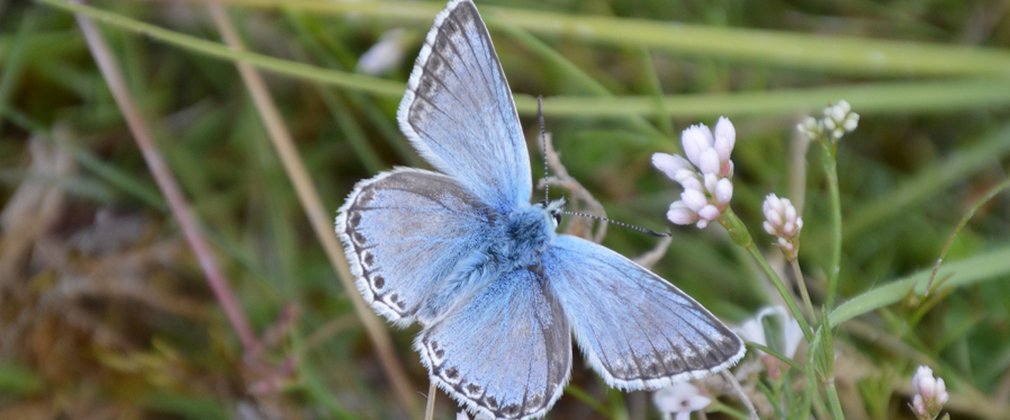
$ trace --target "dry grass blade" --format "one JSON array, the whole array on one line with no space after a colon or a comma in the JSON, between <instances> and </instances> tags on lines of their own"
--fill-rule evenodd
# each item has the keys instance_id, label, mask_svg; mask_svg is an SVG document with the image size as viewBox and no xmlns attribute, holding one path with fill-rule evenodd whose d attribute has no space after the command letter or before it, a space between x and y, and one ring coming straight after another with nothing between
<instances>
[{"instance_id":1,"label":"dry grass blade","mask_svg":"<svg viewBox=\"0 0 1010 420\"><path fill-rule=\"evenodd\" d=\"M654 248L634 259L635 262L643 267L650 269L666 255L667 251L673 240L671 236L667 236L660 239L654 247Z\"/></svg>"},{"instance_id":2,"label":"dry grass blade","mask_svg":"<svg viewBox=\"0 0 1010 420\"><path fill-rule=\"evenodd\" d=\"M220 269L208 243L201 233L190 207L163 158L155 146L152 133L147 123L140 114L136 105L128 90L120 68L114 59L104 38L90 19L83 15L77 15L77 21L86 39L87 44L99 67L101 72L109 87L118 106L123 114L147 165L159 188L166 198L172 213L176 218L206 277L208 283L247 353L254 354L259 352L261 347L226 279Z\"/></svg>"},{"instance_id":3,"label":"dry grass blade","mask_svg":"<svg viewBox=\"0 0 1010 420\"><path fill-rule=\"evenodd\" d=\"M572 202L576 208L585 209L588 214L606 218L606 212L602 204L577 180L570 175L560 159L560 155L553 146L551 133L541 133L544 158L553 175L542 178L539 183L539 188L545 188L549 185L557 186L568 190L572 195ZM591 219L575 218L568 228L568 233L587 237L592 224ZM590 236L594 242L601 243L606 234L608 224L607 220L599 220L596 231Z\"/></svg>"},{"instance_id":4,"label":"dry grass blade","mask_svg":"<svg viewBox=\"0 0 1010 420\"><path fill-rule=\"evenodd\" d=\"M260 74L249 63L237 62L237 67L268 132L269 136L296 191L298 197L314 230L351 301L377 351L380 360L404 409L411 414L419 412L410 383L403 368L397 360L391 341L377 317L372 313L358 293L341 248L332 230L331 219L326 215L321 199L294 145L292 138L273 101ZM208 6L216 26L229 47L236 50L245 49L222 5L212 3Z\"/></svg>"}]
</instances>

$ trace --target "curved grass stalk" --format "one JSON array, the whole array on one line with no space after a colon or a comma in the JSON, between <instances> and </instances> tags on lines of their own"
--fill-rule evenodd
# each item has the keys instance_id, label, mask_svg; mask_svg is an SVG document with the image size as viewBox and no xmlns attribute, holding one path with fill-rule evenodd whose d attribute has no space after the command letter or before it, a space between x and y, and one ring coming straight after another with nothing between
<instances>
[{"instance_id":1,"label":"curved grass stalk","mask_svg":"<svg viewBox=\"0 0 1010 420\"><path fill-rule=\"evenodd\" d=\"M339 244L317 190L300 157L291 135L262 78L253 67L245 63L237 63L240 75L261 117L286 172L289 176L313 229L352 303L357 314L376 349L381 363L404 410L411 414L418 413L411 385L404 369L396 358L391 340L378 319L369 309L359 294ZM236 51L243 51L244 45L222 6L216 3L209 6L215 24L230 47Z\"/></svg>"},{"instance_id":2,"label":"curved grass stalk","mask_svg":"<svg viewBox=\"0 0 1010 420\"><path fill-rule=\"evenodd\" d=\"M932 271L932 267L906 277L888 282L881 286L870 289L841 304L829 314L830 327L835 327L848 320L897 302L904 298L909 292L924 293ZM1010 246L1005 246L988 252L947 264L939 270L940 275L954 274L943 283L949 287L960 287L986 280L1005 278L1010 272Z\"/></svg>"},{"instance_id":3,"label":"curved grass stalk","mask_svg":"<svg viewBox=\"0 0 1010 420\"><path fill-rule=\"evenodd\" d=\"M802 89L787 89L768 92L751 92L664 96L658 105L656 96L592 97L552 97L544 100L545 115L556 117L582 117L625 118L629 116L669 116L687 118L730 116L787 115L818 108L841 97L845 98L864 115L878 113L935 111L1010 105L1010 78L972 77L959 79L907 82L883 82ZM86 15L100 22L139 34L198 53L225 60L245 62L270 72L354 90L388 96L400 96L404 89L403 83L323 68L245 51L235 51L221 44L166 29L111 12L62 0L36 0L41 3L67 11ZM392 8L387 3L362 2L358 3L332 3L351 11L365 13ZM517 108L522 115L536 115L536 99L528 95L516 95ZM427 7L404 5L401 11L418 10L425 11ZM966 71L963 75L979 76L998 74ZM957 62L957 54L946 54L950 61ZM233 3L244 4L249 0L229 0ZM287 6L294 8L303 1ZM1010 58L1006 65L1010 68Z\"/></svg>"},{"instance_id":4,"label":"curved grass stalk","mask_svg":"<svg viewBox=\"0 0 1010 420\"><path fill-rule=\"evenodd\" d=\"M508 24L542 35L576 38L584 41L621 47L646 47L691 56L713 57L735 61L848 74L918 76L1010 76L1010 53L999 49L872 39L868 38L801 34L770 30L738 29L652 20L569 14L504 7L481 6L481 11L490 27ZM388 19L409 20L428 24L441 5L428 3L381 1L257 0L224 0L231 5L262 8L284 8L325 14L369 16Z\"/></svg>"},{"instance_id":5,"label":"curved grass stalk","mask_svg":"<svg viewBox=\"0 0 1010 420\"><path fill-rule=\"evenodd\" d=\"M991 189L973 204L971 208L964 214L946 241L935 263L926 286L925 294L927 297L933 288L935 278L954 240L972 218L978 209L987 203L998 194L1010 188L1010 180L1005 180Z\"/></svg>"}]
</instances>

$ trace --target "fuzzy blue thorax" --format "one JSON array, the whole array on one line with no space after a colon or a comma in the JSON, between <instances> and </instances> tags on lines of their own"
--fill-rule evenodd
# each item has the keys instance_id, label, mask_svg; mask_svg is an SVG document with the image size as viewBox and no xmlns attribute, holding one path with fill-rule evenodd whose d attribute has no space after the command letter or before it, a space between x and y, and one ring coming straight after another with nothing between
<instances>
[{"instance_id":1,"label":"fuzzy blue thorax","mask_svg":"<svg viewBox=\"0 0 1010 420\"><path fill-rule=\"evenodd\" d=\"M554 240L560 210L564 203L564 198L547 204L525 204L507 214L495 218L487 236L491 238L484 249L473 249L470 254L462 258L453 271L445 280L445 288L434 294L424 305L418 315L419 320L424 324L433 323L449 312L455 302L467 301L459 296L480 291L489 286L494 280L499 279L511 272L540 264L541 255Z\"/></svg>"},{"instance_id":2,"label":"fuzzy blue thorax","mask_svg":"<svg viewBox=\"0 0 1010 420\"><path fill-rule=\"evenodd\" d=\"M551 242L554 238L557 225L553 212L555 208L555 202L547 206L540 204L522 206L509 214L502 218L498 239L490 243L486 253L508 271L518 268L538 264L542 252Z\"/></svg>"}]
</instances>

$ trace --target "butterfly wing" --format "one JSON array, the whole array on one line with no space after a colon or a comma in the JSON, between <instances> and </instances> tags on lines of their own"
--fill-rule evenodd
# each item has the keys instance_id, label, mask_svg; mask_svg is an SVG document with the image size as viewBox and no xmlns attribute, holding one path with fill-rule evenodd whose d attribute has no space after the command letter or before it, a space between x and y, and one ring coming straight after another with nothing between
<instances>
[{"instance_id":1,"label":"butterfly wing","mask_svg":"<svg viewBox=\"0 0 1010 420\"><path fill-rule=\"evenodd\" d=\"M571 335L568 323L551 288L546 286L542 272L536 266L516 270L496 280L438 323L420 333L414 344L432 379L438 386L475 412L497 418L524 418L543 415L561 395L570 372L571 358Z\"/></svg>"},{"instance_id":2,"label":"butterfly wing","mask_svg":"<svg viewBox=\"0 0 1010 420\"><path fill-rule=\"evenodd\" d=\"M408 82L407 90L398 108L398 119L401 129L418 152L437 169L455 178L477 196L496 209L511 209L518 204L528 202L532 186L529 158L512 95L487 30L473 3L468 0L454 0L437 16L420 52Z\"/></svg>"},{"instance_id":3,"label":"butterfly wing","mask_svg":"<svg viewBox=\"0 0 1010 420\"><path fill-rule=\"evenodd\" d=\"M558 235L552 247L544 254L542 262L549 283L560 301L574 332L577 341L593 368L612 386L626 390L656 389L673 382L701 376L730 367L744 355L742 340L694 300L663 279L608 248L570 235Z\"/></svg>"},{"instance_id":4,"label":"butterfly wing","mask_svg":"<svg viewBox=\"0 0 1010 420\"><path fill-rule=\"evenodd\" d=\"M437 302L442 308L424 308L438 300L431 297L448 289L446 281L461 262L485 241L495 213L461 185L448 176L434 172L408 168L399 168L358 183L338 213L335 229L342 241L360 292L376 311L400 326L408 325L426 309L431 313L448 310L452 302Z\"/></svg>"}]
</instances>

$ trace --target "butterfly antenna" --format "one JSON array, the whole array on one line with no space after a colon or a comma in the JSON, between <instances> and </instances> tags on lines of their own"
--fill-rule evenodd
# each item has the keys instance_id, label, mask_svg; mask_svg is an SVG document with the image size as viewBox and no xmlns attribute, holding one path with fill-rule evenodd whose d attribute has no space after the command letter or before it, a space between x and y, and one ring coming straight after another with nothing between
<instances>
[{"instance_id":1,"label":"butterfly antenna","mask_svg":"<svg viewBox=\"0 0 1010 420\"><path fill-rule=\"evenodd\" d=\"M537 100L538 109L537 111L537 115L539 126L540 141L543 160L543 175L545 179L549 176L548 169L546 135L545 123L542 108L542 96L538 95ZM544 203L549 203L549 183L545 182L544 185Z\"/></svg>"},{"instance_id":2,"label":"butterfly antenna","mask_svg":"<svg viewBox=\"0 0 1010 420\"><path fill-rule=\"evenodd\" d=\"M565 210L561 212L561 214L581 217L597 221L606 222L621 227L653 236L658 237L670 237L673 235L669 232L660 232L635 225L610 219L605 217L582 212Z\"/></svg>"}]
</instances>

